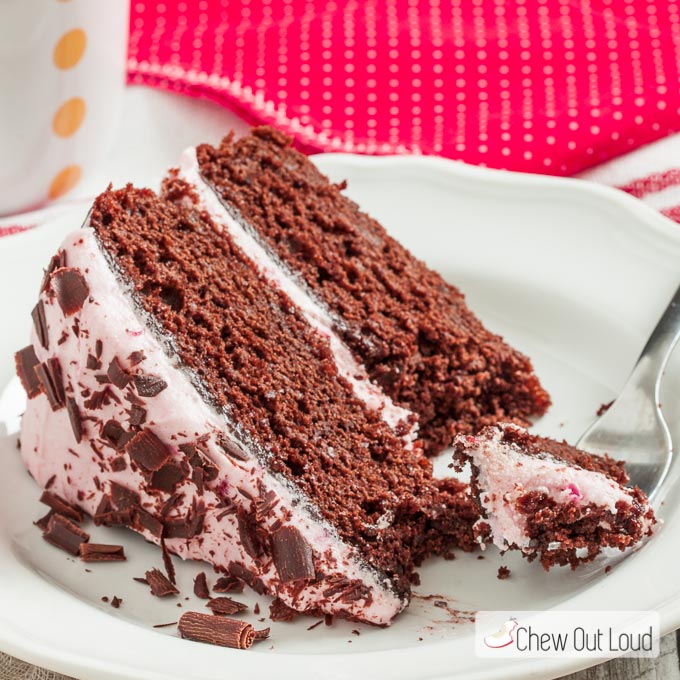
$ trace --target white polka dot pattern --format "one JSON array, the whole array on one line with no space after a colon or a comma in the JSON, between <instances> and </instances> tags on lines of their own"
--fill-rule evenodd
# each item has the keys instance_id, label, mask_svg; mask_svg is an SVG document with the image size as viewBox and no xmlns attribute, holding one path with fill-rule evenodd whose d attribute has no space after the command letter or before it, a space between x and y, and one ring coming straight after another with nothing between
<instances>
[{"instance_id":1,"label":"white polka dot pattern","mask_svg":"<svg viewBox=\"0 0 680 680\"><path fill-rule=\"evenodd\" d=\"M680 2L659 0L202 0L178 2L132 1L129 69L131 80L233 104L256 120L274 124L294 134L306 148L376 154L393 153L438 154L476 164L526 171L570 175L680 129Z\"/></svg>"}]
</instances>

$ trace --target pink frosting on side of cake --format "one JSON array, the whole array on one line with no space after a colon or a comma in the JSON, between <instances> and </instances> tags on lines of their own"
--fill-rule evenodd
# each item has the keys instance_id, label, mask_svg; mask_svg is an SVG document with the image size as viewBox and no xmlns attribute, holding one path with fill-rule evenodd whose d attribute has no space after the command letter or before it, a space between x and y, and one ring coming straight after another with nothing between
<instances>
[{"instance_id":1,"label":"pink frosting on side of cake","mask_svg":"<svg viewBox=\"0 0 680 680\"><path fill-rule=\"evenodd\" d=\"M333 329L334 323L324 306L316 300L295 280L294 276L274 260L265 249L227 210L218 196L200 174L195 148L189 148L184 152L177 176L191 185L200 203L200 208L206 211L217 228L227 231L236 244L244 251L265 278L284 292L302 312L307 322L328 340L339 373L351 385L355 395L365 403L368 408L380 411L385 422L396 431L406 428L405 441L410 446L417 436L418 424L411 411L398 406L377 386L371 381L364 367L357 361L349 348ZM413 421L413 425L408 425L409 421Z\"/></svg>"},{"instance_id":2,"label":"pink frosting on side of cake","mask_svg":"<svg viewBox=\"0 0 680 680\"><path fill-rule=\"evenodd\" d=\"M226 569L231 562L246 568L267 590L298 611L317 607L328 614L346 614L375 624L386 625L406 605L354 549L339 538L330 524L311 516L296 488L271 475L250 451L245 451L246 461L225 454L224 438L234 441L236 429L229 419L206 404L170 351L168 355L110 267L91 228L85 228L70 235L63 243L67 266L79 269L89 286L89 297L75 315L65 316L53 294L42 293L49 344L45 350L34 329L32 343L40 362L56 356L61 367L67 397L75 399L82 421L84 435L78 444L66 407L53 411L44 393L30 400L22 423L21 452L28 469L41 487L53 478L50 489L93 516L112 481L140 493L142 507L157 518L171 493L152 489L146 474L102 434L105 422L115 420L128 430L132 403L140 400L146 413L144 425L171 450L171 460L187 463L180 446L204 438L201 450L218 470L217 477L199 488L190 475L174 490L185 494L166 519L183 519L196 502L206 508L202 531L191 538L166 538L166 547L183 558L203 560ZM251 556L244 545L242 524L235 510L239 508L251 515L257 502L267 496L272 507L260 521L260 526L273 533L283 526L295 526L313 550L315 571L325 577L316 583L298 580L282 583L273 558L263 554ZM129 375L156 375L168 385L157 395L139 397L131 383L122 389L100 381L114 357ZM96 356L98 340L102 341L98 367L88 369L88 355ZM106 398L97 406L87 399L106 389ZM130 358L131 353L143 351L145 358L136 365ZM148 530L140 532L158 544L160 537ZM127 462L124 470L111 462L122 457Z\"/></svg>"},{"instance_id":3,"label":"pink frosting on side of cake","mask_svg":"<svg viewBox=\"0 0 680 680\"><path fill-rule=\"evenodd\" d=\"M577 506L591 504L605 508L614 514L618 513L616 505L620 500L630 504L636 502L630 492L602 473L567 465L547 454L540 456L524 454L501 440L502 434L499 429L492 438L477 438L466 450L473 464L479 469L478 480L480 500L487 516L483 521L490 526L494 544L502 550L513 544L522 549L528 549L530 538L526 532L526 517L516 510L516 499L530 491L541 491L560 504L572 503ZM651 528L652 522L644 517L645 533Z\"/></svg>"}]
</instances>

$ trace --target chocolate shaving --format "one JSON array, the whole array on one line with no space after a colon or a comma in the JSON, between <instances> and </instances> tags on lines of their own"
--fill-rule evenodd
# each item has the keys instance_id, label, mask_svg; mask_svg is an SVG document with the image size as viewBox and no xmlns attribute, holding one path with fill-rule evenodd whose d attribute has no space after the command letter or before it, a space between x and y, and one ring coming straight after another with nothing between
<instances>
[{"instance_id":1,"label":"chocolate shaving","mask_svg":"<svg viewBox=\"0 0 680 680\"><path fill-rule=\"evenodd\" d=\"M161 378L157 376L148 374L140 374L135 376L133 380L139 396L144 397L155 397L167 387L167 383Z\"/></svg>"},{"instance_id":2,"label":"chocolate shaving","mask_svg":"<svg viewBox=\"0 0 680 680\"><path fill-rule=\"evenodd\" d=\"M15 353L15 360L16 372L30 400L42 392L42 388L41 383L35 370L39 363L33 346L29 345Z\"/></svg>"},{"instance_id":3,"label":"chocolate shaving","mask_svg":"<svg viewBox=\"0 0 680 680\"><path fill-rule=\"evenodd\" d=\"M165 518L174 508L177 505L183 500L184 493L173 493L164 504L161 509L160 513L162 518Z\"/></svg>"},{"instance_id":4,"label":"chocolate shaving","mask_svg":"<svg viewBox=\"0 0 680 680\"><path fill-rule=\"evenodd\" d=\"M148 581L146 577L133 577L133 580L137 582L148 586L149 585Z\"/></svg>"},{"instance_id":5,"label":"chocolate shaving","mask_svg":"<svg viewBox=\"0 0 680 680\"><path fill-rule=\"evenodd\" d=\"M124 389L130 381L130 377L120 363L117 357L114 357L111 361L107 370L107 375L112 384L120 389Z\"/></svg>"},{"instance_id":6,"label":"chocolate shaving","mask_svg":"<svg viewBox=\"0 0 680 680\"><path fill-rule=\"evenodd\" d=\"M108 385L101 390L94 391L84 403L85 408L89 410L98 410L102 408L102 406L108 406L113 401L120 403L119 398L113 393Z\"/></svg>"},{"instance_id":7,"label":"chocolate shaving","mask_svg":"<svg viewBox=\"0 0 680 680\"><path fill-rule=\"evenodd\" d=\"M241 579L230 575L219 578L213 586L213 591L217 593L225 593L230 592L241 593L244 589L244 583Z\"/></svg>"},{"instance_id":8,"label":"chocolate shaving","mask_svg":"<svg viewBox=\"0 0 680 680\"><path fill-rule=\"evenodd\" d=\"M120 446L120 442L125 432L121 424L117 421L113 419L109 419L104 425L102 429L101 436L117 450Z\"/></svg>"},{"instance_id":9,"label":"chocolate shaving","mask_svg":"<svg viewBox=\"0 0 680 680\"><path fill-rule=\"evenodd\" d=\"M79 527L68 519L58 514L54 514L49 520L45 531L42 537L49 543L77 557L80 552L80 545L89 541L90 536Z\"/></svg>"},{"instance_id":10,"label":"chocolate shaving","mask_svg":"<svg viewBox=\"0 0 680 680\"><path fill-rule=\"evenodd\" d=\"M69 503L59 496L47 490L44 490L40 498L40 502L46 505L59 514L78 523L82 522L84 518L83 512L78 508Z\"/></svg>"},{"instance_id":11,"label":"chocolate shaving","mask_svg":"<svg viewBox=\"0 0 680 680\"><path fill-rule=\"evenodd\" d=\"M270 620L277 622L288 622L297 618L301 613L293 609L283 602L279 597L273 600L270 606Z\"/></svg>"},{"instance_id":12,"label":"chocolate shaving","mask_svg":"<svg viewBox=\"0 0 680 680\"><path fill-rule=\"evenodd\" d=\"M254 500L254 505L255 517L258 522L262 522L272 511L279 501L274 491L270 490L265 493Z\"/></svg>"},{"instance_id":13,"label":"chocolate shaving","mask_svg":"<svg viewBox=\"0 0 680 680\"><path fill-rule=\"evenodd\" d=\"M198 495L202 496L204 493L204 472L203 468L198 467L193 469L192 474L192 482L195 484Z\"/></svg>"},{"instance_id":14,"label":"chocolate shaving","mask_svg":"<svg viewBox=\"0 0 680 680\"><path fill-rule=\"evenodd\" d=\"M161 440L149 429L145 429L138 433L128 442L125 450L136 463L146 472L152 472L160 469L172 453Z\"/></svg>"},{"instance_id":15,"label":"chocolate shaving","mask_svg":"<svg viewBox=\"0 0 680 680\"><path fill-rule=\"evenodd\" d=\"M45 515L34 522L34 525L38 527L42 532L46 531L50 518L55 514L54 510L50 509Z\"/></svg>"},{"instance_id":16,"label":"chocolate shaving","mask_svg":"<svg viewBox=\"0 0 680 680\"><path fill-rule=\"evenodd\" d=\"M264 595L266 592L266 588L262 580L255 574L240 563L234 562L230 562L228 566L228 570L231 575L243 581L260 595Z\"/></svg>"},{"instance_id":17,"label":"chocolate shaving","mask_svg":"<svg viewBox=\"0 0 680 680\"><path fill-rule=\"evenodd\" d=\"M310 631L318 627L319 626L324 623L324 619L320 619L320 620L313 624L308 627L307 630Z\"/></svg>"},{"instance_id":18,"label":"chocolate shaving","mask_svg":"<svg viewBox=\"0 0 680 680\"><path fill-rule=\"evenodd\" d=\"M300 580L313 580L316 576L313 559L313 552L311 547L296 527L292 526L284 526L271 535L273 560L282 583Z\"/></svg>"},{"instance_id":19,"label":"chocolate shaving","mask_svg":"<svg viewBox=\"0 0 680 680\"><path fill-rule=\"evenodd\" d=\"M165 528L164 535L167 538L191 538L201 533L206 512L205 507L201 504L197 503L195 496L191 508L184 518L166 520L164 524Z\"/></svg>"},{"instance_id":20,"label":"chocolate shaving","mask_svg":"<svg viewBox=\"0 0 680 680\"><path fill-rule=\"evenodd\" d=\"M46 490L50 489L53 485L56 480L56 475L52 475L47 481L44 488Z\"/></svg>"},{"instance_id":21,"label":"chocolate shaving","mask_svg":"<svg viewBox=\"0 0 680 680\"><path fill-rule=\"evenodd\" d=\"M247 461L248 457L241 447L232 440L231 440L223 436L217 439L217 444L224 450L226 454L235 459L241 461Z\"/></svg>"},{"instance_id":22,"label":"chocolate shaving","mask_svg":"<svg viewBox=\"0 0 680 680\"><path fill-rule=\"evenodd\" d=\"M168 550L164 539L161 538L160 544L162 555L163 562L168 578L173 585L176 585L176 573L172 558Z\"/></svg>"},{"instance_id":23,"label":"chocolate shaving","mask_svg":"<svg viewBox=\"0 0 680 680\"><path fill-rule=\"evenodd\" d=\"M239 535L243 547L247 554L254 558L258 557L262 554L263 550L261 542L257 532L257 525L254 516L239 508L237 515Z\"/></svg>"},{"instance_id":24,"label":"chocolate shaving","mask_svg":"<svg viewBox=\"0 0 680 680\"><path fill-rule=\"evenodd\" d=\"M41 344L45 349L49 349L49 340L43 300L39 300L38 304L33 308L31 315L33 320L36 333Z\"/></svg>"},{"instance_id":25,"label":"chocolate shaving","mask_svg":"<svg viewBox=\"0 0 680 680\"><path fill-rule=\"evenodd\" d=\"M178 629L182 638L214 645L238 649L250 649L256 636L252 625L244 621L193 612L187 612L180 618Z\"/></svg>"},{"instance_id":26,"label":"chocolate shaving","mask_svg":"<svg viewBox=\"0 0 680 680\"><path fill-rule=\"evenodd\" d=\"M44 274L41 285L40 292L47 292L50 288L50 276L55 270L66 267L66 256L65 251L59 250L57 254L52 257Z\"/></svg>"},{"instance_id":27,"label":"chocolate shaving","mask_svg":"<svg viewBox=\"0 0 680 680\"><path fill-rule=\"evenodd\" d=\"M53 411L57 411L65 406L65 396L61 366L58 358L54 357L49 359L45 362L37 365L34 370L48 398L51 407Z\"/></svg>"},{"instance_id":28,"label":"chocolate shaving","mask_svg":"<svg viewBox=\"0 0 680 680\"><path fill-rule=\"evenodd\" d=\"M156 629L163 628L173 626L178 624L178 621L173 621L173 622L158 624L153 625L153 628L158 628Z\"/></svg>"},{"instance_id":29,"label":"chocolate shaving","mask_svg":"<svg viewBox=\"0 0 680 680\"><path fill-rule=\"evenodd\" d=\"M268 639L270 635L270 628L263 629L254 631L254 641L260 641Z\"/></svg>"},{"instance_id":30,"label":"chocolate shaving","mask_svg":"<svg viewBox=\"0 0 680 680\"><path fill-rule=\"evenodd\" d=\"M60 268L53 272L50 277L50 283L52 288L56 294L57 300L65 316L71 316L81 309L89 294L89 288L85 279L79 270L74 268Z\"/></svg>"},{"instance_id":31,"label":"chocolate shaving","mask_svg":"<svg viewBox=\"0 0 680 680\"><path fill-rule=\"evenodd\" d=\"M140 426L144 424L146 420L147 415L147 411L142 407L133 403L128 413L129 413L128 421L131 426Z\"/></svg>"},{"instance_id":32,"label":"chocolate shaving","mask_svg":"<svg viewBox=\"0 0 680 680\"><path fill-rule=\"evenodd\" d=\"M128 360L133 367L137 365L146 359L145 354L143 350L137 350L139 351L134 351L129 355Z\"/></svg>"},{"instance_id":33,"label":"chocolate shaving","mask_svg":"<svg viewBox=\"0 0 680 680\"><path fill-rule=\"evenodd\" d=\"M156 517L138 505L138 507L133 508L134 525L137 530L146 530L159 539L163 534L163 523Z\"/></svg>"},{"instance_id":34,"label":"chocolate shaving","mask_svg":"<svg viewBox=\"0 0 680 680\"><path fill-rule=\"evenodd\" d=\"M247 605L234 600L228 597L224 596L223 597L213 598L208 601L206 605L215 615L230 615L242 612L248 609Z\"/></svg>"},{"instance_id":35,"label":"chocolate shaving","mask_svg":"<svg viewBox=\"0 0 680 680\"><path fill-rule=\"evenodd\" d=\"M119 597L115 596L114 596L111 601L111 606L116 609L120 608L121 604L123 603L123 599Z\"/></svg>"},{"instance_id":36,"label":"chocolate shaving","mask_svg":"<svg viewBox=\"0 0 680 680\"><path fill-rule=\"evenodd\" d=\"M124 470L127 468L127 464L126 460L124 456L117 456L111 460L110 465L111 471L115 472L119 472Z\"/></svg>"},{"instance_id":37,"label":"chocolate shaving","mask_svg":"<svg viewBox=\"0 0 680 680\"><path fill-rule=\"evenodd\" d=\"M88 354L86 361L86 367L90 370L99 370L102 368L102 364L100 360L91 354Z\"/></svg>"},{"instance_id":38,"label":"chocolate shaving","mask_svg":"<svg viewBox=\"0 0 680 680\"><path fill-rule=\"evenodd\" d=\"M112 481L110 482L111 498L117 510L129 509L140 505L140 496L137 492Z\"/></svg>"},{"instance_id":39,"label":"chocolate shaving","mask_svg":"<svg viewBox=\"0 0 680 680\"><path fill-rule=\"evenodd\" d=\"M120 545L99 544L91 543L82 543L80 546L80 557L83 562L102 562L125 561L126 557L124 551L124 547Z\"/></svg>"},{"instance_id":40,"label":"chocolate shaving","mask_svg":"<svg viewBox=\"0 0 680 680\"><path fill-rule=\"evenodd\" d=\"M186 473L182 466L174 461L170 461L157 470L151 477L149 486L153 489L169 493L173 493L178 484L186 478Z\"/></svg>"},{"instance_id":41,"label":"chocolate shaving","mask_svg":"<svg viewBox=\"0 0 680 680\"><path fill-rule=\"evenodd\" d=\"M217 477L219 473L219 470L215 464L203 453L197 449L195 445L191 444L186 444L179 447L187 456L189 460L189 464L195 469L203 469L203 482L209 482L214 481Z\"/></svg>"},{"instance_id":42,"label":"chocolate shaving","mask_svg":"<svg viewBox=\"0 0 680 680\"><path fill-rule=\"evenodd\" d=\"M66 407L69 419L76 442L80 444L83 434L83 429L82 420L79 408L74 398L69 396L66 401Z\"/></svg>"},{"instance_id":43,"label":"chocolate shaving","mask_svg":"<svg viewBox=\"0 0 680 680\"><path fill-rule=\"evenodd\" d=\"M207 580L205 572L199 572L194 579L194 583L193 590L196 597L203 599L210 599L210 592L208 587Z\"/></svg>"},{"instance_id":44,"label":"chocolate shaving","mask_svg":"<svg viewBox=\"0 0 680 680\"><path fill-rule=\"evenodd\" d=\"M157 597L164 597L170 595L175 595L179 593L178 590L160 570L154 568L146 572L145 577L153 595Z\"/></svg>"}]
</instances>

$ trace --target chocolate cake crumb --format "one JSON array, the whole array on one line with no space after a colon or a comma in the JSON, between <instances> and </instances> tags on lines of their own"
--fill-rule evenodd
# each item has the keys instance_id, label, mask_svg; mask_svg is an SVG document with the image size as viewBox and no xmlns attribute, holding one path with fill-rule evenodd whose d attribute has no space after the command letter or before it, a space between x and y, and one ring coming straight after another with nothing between
<instances>
[{"instance_id":1,"label":"chocolate cake crumb","mask_svg":"<svg viewBox=\"0 0 680 680\"><path fill-rule=\"evenodd\" d=\"M606 413L612 405L614 402L614 400L612 400L606 403L602 403L599 407L596 412L596 417L600 417Z\"/></svg>"},{"instance_id":2,"label":"chocolate cake crumb","mask_svg":"<svg viewBox=\"0 0 680 680\"><path fill-rule=\"evenodd\" d=\"M511 574L510 570L507 566L503 565L498 568L497 577L500 580L504 580L509 578Z\"/></svg>"},{"instance_id":3,"label":"chocolate cake crumb","mask_svg":"<svg viewBox=\"0 0 680 680\"><path fill-rule=\"evenodd\" d=\"M260 613L260 608L259 603L257 603L254 605L253 612L255 615L259 615Z\"/></svg>"},{"instance_id":4,"label":"chocolate cake crumb","mask_svg":"<svg viewBox=\"0 0 680 680\"><path fill-rule=\"evenodd\" d=\"M121 604L123 603L123 599L116 596L114 596L111 601L111 606L116 609L120 608Z\"/></svg>"}]
</instances>

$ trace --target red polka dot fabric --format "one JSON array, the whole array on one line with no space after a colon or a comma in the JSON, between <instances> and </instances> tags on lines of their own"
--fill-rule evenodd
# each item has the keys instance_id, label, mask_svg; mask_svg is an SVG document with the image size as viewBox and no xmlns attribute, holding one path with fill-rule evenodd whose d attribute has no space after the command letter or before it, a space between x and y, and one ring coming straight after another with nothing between
<instances>
[{"instance_id":1,"label":"red polka dot fabric","mask_svg":"<svg viewBox=\"0 0 680 680\"><path fill-rule=\"evenodd\" d=\"M129 80L219 101L247 115L254 122L267 122L292 133L306 149L377 154L405 153L441 155L479 165L530 172L571 175L680 129L680 3L663 0L191 0L182 2L132 1Z\"/></svg>"}]
</instances>

